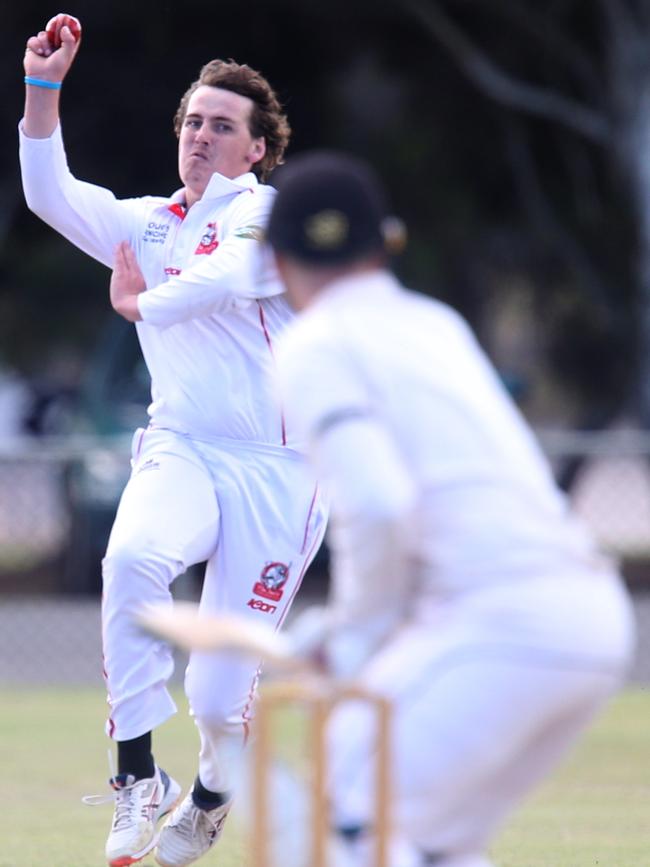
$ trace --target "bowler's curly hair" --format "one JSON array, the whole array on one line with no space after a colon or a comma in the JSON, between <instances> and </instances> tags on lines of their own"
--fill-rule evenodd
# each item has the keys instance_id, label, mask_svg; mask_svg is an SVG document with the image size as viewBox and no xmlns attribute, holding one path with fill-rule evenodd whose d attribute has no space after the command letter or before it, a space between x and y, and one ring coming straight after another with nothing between
<instances>
[{"instance_id":1,"label":"bowler's curly hair","mask_svg":"<svg viewBox=\"0 0 650 867\"><path fill-rule=\"evenodd\" d=\"M178 137L185 119L190 97L199 86L206 85L221 88L234 92L250 99L253 103L249 123L249 132L253 138L265 137L266 152L263 158L252 166L252 170L261 181L266 181L274 168L283 163L283 155L289 141L291 130L278 98L268 82L261 74L245 64L238 64L232 60L226 61L215 59L204 65L200 71L198 79L192 83L182 98L174 118L174 129Z\"/></svg>"}]
</instances>

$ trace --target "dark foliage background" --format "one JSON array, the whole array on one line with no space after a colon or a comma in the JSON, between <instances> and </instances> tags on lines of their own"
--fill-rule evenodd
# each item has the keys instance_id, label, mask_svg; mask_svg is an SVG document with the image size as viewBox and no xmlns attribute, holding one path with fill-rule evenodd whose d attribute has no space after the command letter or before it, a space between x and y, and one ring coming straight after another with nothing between
<instances>
[{"instance_id":1,"label":"dark foliage background","mask_svg":"<svg viewBox=\"0 0 650 867\"><path fill-rule=\"evenodd\" d=\"M408 224L411 244L397 268L413 288L448 299L467 315L531 417L570 425L601 426L623 411L643 410L644 398L638 388L650 366L645 357L650 270L645 267L646 199L642 186L644 109L642 101L650 23L642 0L408 0L380 3L363 0L250 0L245 4L160 0L69 1L65 10L82 19L84 44L63 91L63 121L70 165L77 176L110 187L120 196L170 192L178 186L172 118L180 96L203 63L216 56L230 57L263 70L283 97L294 131L290 153L313 147L343 147L371 160L384 176L395 210ZM108 272L65 243L26 210L20 194L15 127L21 115L23 42L59 10L40 0L26 0L3 11L4 49L0 58L3 99L0 132L0 360L32 378L58 371L61 357L75 359L62 376L82 376L110 314L107 298Z\"/></svg>"}]
</instances>

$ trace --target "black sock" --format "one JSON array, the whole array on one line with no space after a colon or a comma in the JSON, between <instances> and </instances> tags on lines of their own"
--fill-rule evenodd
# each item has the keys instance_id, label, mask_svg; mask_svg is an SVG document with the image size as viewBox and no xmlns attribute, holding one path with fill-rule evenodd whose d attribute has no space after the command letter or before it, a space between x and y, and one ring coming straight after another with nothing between
<instances>
[{"instance_id":1,"label":"black sock","mask_svg":"<svg viewBox=\"0 0 650 867\"><path fill-rule=\"evenodd\" d=\"M219 806L227 802L230 798L229 792L213 792L205 788L197 775L194 784L192 792L192 799L194 803L199 809L208 810L214 809Z\"/></svg>"},{"instance_id":2,"label":"black sock","mask_svg":"<svg viewBox=\"0 0 650 867\"><path fill-rule=\"evenodd\" d=\"M152 753L152 744L151 731L131 740L118 742L118 774L131 774L138 780L154 777L155 765Z\"/></svg>"}]
</instances>

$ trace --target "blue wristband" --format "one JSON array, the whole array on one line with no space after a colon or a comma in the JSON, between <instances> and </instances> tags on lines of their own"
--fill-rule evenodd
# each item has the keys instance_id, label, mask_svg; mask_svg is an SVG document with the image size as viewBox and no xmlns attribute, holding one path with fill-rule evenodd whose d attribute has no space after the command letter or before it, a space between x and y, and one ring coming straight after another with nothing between
<instances>
[{"instance_id":1,"label":"blue wristband","mask_svg":"<svg viewBox=\"0 0 650 867\"><path fill-rule=\"evenodd\" d=\"M28 76L25 76L24 79L25 84L53 90L59 90L62 86L62 82L54 82L40 79Z\"/></svg>"}]
</instances>

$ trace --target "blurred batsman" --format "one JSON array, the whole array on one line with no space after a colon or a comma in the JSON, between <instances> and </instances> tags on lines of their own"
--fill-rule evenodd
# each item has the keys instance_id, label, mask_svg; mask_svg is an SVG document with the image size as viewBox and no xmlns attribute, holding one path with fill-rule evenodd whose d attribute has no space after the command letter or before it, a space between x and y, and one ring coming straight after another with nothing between
<instances>
[{"instance_id":1,"label":"blurred batsman","mask_svg":"<svg viewBox=\"0 0 650 867\"><path fill-rule=\"evenodd\" d=\"M390 866L489 867L488 845L496 832L524 796L555 767L623 680L634 647L631 607L618 575L570 512L531 433L464 320L448 306L406 290L388 269L388 255L399 234L397 222L389 217L382 188L368 167L349 156L318 152L291 159L280 177L267 235L298 320L282 339L277 362L288 416L306 442L317 473L331 494L330 542L332 557L331 596L321 618L305 615L295 634L305 633L335 676L350 677L391 700L395 708L393 758L396 855ZM330 732L331 792L335 828L353 865L369 867L373 795L370 721L362 707L343 706L332 717Z\"/></svg>"},{"instance_id":2,"label":"blurred batsman","mask_svg":"<svg viewBox=\"0 0 650 867\"><path fill-rule=\"evenodd\" d=\"M264 265L260 241L275 192L265 181L282 158L291 131L270 83L249 66L216 60L207 63L182 97L175 118L181 188L171 196L118 199L109 190L74 178L68 167L59 121L60 89L79 49L80 24L62 13L28 41L25 56L26 106L20 130L24 190L29 207L80 249L113 269L111 300L116 311L135 325L153 386L149 426L133 435L131 477L123 493L103 564L103 653L110 708L108 734L118 742L118 768L111 780L116 809L105 852L111 867L124 867L143 858L157 845L156 821L174 806L181 787L154 762L151 732L176 711L166 685L174 667L170 646L142 632L133 620L146 603L171 606L171 582L192 564L208 561L200 606L207 612L235 615L279 629L324 531L324 515L317 490L273 393L274 346L292 316L276 273ZM162 867L183 867L197 860L217 841L231 804L242 748L246 741L259 672L258 659L196 653L190 658L185 687L201 739L198 773L190 791L168 819L154 853Z\"/></svg>"}]
</instances>

